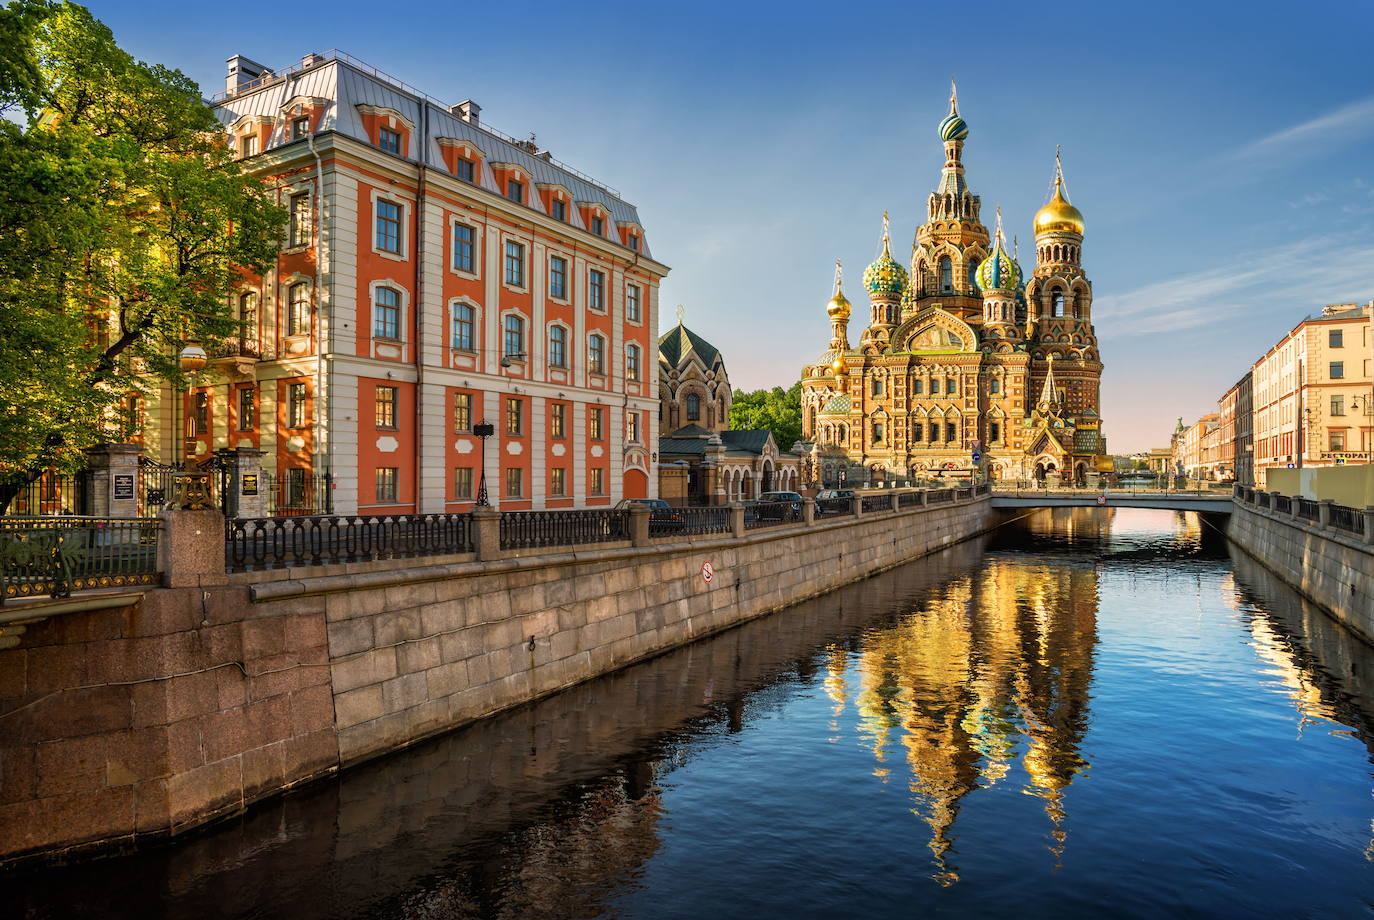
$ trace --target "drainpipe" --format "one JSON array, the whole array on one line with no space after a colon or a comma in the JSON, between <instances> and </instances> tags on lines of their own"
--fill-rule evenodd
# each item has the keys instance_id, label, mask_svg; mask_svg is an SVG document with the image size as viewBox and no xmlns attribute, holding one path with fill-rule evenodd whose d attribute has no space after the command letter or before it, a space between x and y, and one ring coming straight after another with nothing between
<instances>
[{"instance_id":1,"label":"drainpipe","mask_svg":"<svg viewBox=\"0 0 1374 920\"><path fill-rule=\"evenodd\" d=\"M326 251L324 197L322 159L316 146L314 132L308 132L307 137L308 145L316 164L315 177L314 211L316 240L316 259L314 289L318 310L320 328L315 388L314 435L314 458L324 457L324 473L329 474L329 455L325 440L327 429L325 418L327 406L324 368L326 356L329 352L332 334L332 298L327 298L322 285L324 259ZM326 495L327 507L333 511L333 495ZM312 473L319 474L318 467Z\"/></svg>"},{"instance_id":2,"label":"drainpipe","mask_svg":"<svg viewBox=\"0 0 1374 920\"><path fill-rule=\"evenodd\" d=\"M429 113L429 103L421 100L421 136L417 153L418 177L415 216L416 223L414 259L414 293L413 312L415 333L413 348L416 371L416 384L414 396L414 513L421 513L423 454L422 398L424 373L423 347L423 313L424 293L422 264L424 252L425 222Z\"/></svg>"}]
</instances>

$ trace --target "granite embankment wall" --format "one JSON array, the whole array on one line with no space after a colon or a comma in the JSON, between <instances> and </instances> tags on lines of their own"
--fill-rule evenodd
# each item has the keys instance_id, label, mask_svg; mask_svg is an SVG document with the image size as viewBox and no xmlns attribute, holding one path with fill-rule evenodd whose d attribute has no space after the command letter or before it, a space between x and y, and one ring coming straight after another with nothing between
<instances>
[{"instance_id":1,"label":"granite embankment wall","mask_svg":"<svg viewBox=\"0 0 1374 920\"><path fill-rule=\"evenodd\" d=\"M1228 538L1256 561L1302 595L1369 641L1374 643L1374 544L1363 536L1336 529L1328 523L1310 522L1288 513L1263 508L1237 499L1227 532ZM1374 529L1366 522L1365 531Z\"/></svg>"},{"instance_id":2,"label":"granite embankment wall","mask_svg":"<svg viewBox=\"0 0 1374 920\"><path fill-rule=\"evenodd\" d=\"M568 687L983 533L996 520L986 496L948 504L852 516L717 536L478 560L471 555L205 577L194 584L109 600L106 610L38 606L17 647L0 650L0 862L181 832L302 782ZM716 569L710 583L701 576L705 561Z\"/></svg>"}]
</instances>

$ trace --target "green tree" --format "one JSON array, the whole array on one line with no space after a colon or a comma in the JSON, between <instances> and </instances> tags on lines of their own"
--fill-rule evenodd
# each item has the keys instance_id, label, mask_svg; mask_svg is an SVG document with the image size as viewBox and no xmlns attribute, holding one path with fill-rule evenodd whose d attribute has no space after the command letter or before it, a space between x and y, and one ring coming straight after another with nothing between
<instances>
[{"instance_id":1,"label":"green tree","mask_svg":"<svg viewBox=\"0 0 1374 920\"><path fill-rule=\"evenodd\" d=\"M78 4L17 0L0 9L0 184L0 410L0 509L46 470L77 468L84 446L127 437L119 401L169 380L181 383L176 357L187 340L215 341L236 332L229 294L244 272L262 271L274 257L285 216L261 181L242 172L224 141L224 131L194 82L175 71L137 61L118 47L110 31Z\"/></svg>"},{"instance_id":2,"label":"green tree","mask_svg":"<svg viewBox=\"0 0 1374 920\"><path fill-rule=\"evenodd\" d=\"M767 390L759 390L747 393L739 389L734 390L730 412L730 428L738 430L753 430L766 429L771 430L780 450L788 450L802 437L801 385L799 381L787 390L777 386Z\"/></svg>"}]
</instances>

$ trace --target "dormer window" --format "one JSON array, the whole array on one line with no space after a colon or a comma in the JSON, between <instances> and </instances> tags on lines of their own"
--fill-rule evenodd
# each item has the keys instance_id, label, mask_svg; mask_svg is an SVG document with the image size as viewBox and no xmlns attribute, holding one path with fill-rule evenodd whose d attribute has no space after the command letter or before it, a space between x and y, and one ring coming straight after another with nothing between
<instances>
[{"instance_id":1,"label":"dormer window","mask_svg":"<svg viewBox=\"0 0 1374 920\"><path fill-rule=\"evenodd\" d=\"M634 234L630 234L627 239L627 243L629 248L637 252L640 250L640 241L638 236Z\"/></svg>"},{"instance_id":2,"label":"dormer window","mask_svg":"<svg viewBox=\"0 0 1374 920\"><path fill-rule=\"evenodd\" d=\"M554 198L551 202L551 207L550 211L553 218L560 221L567 221L567 205L562 199Z\"/></svg>"},{"instance_id":3,"label":"dormer window","mask_svg":"<svg viewBox=\"0 0 1374 920\"><path fill-rule=\"evenodd\" d=\"M473 160L463 157L458 157L456 161L456 173L457 177L464 181L471 182L475 182L475 164Z\"/></svg>"},{"instance_id":4,"label":"dormer window","mask_svg":"<svg viewBox=\"0 0 1374 920\"><path fill-rule=\"evenodd\" d=\"M507 185L507 197L511 200L520 203L524 203L524 184L513 178L508 180Z\"/></svg>"},{"instance_id":5,"label":"dormer window","mask_svg":"<svg viewBox=\"0 0 1374 920\"><path fill-rule=\"evenodd\" d=\"M600 236L604 236L604 220L599 216L592 216L590 222L590 229L593 234Z\"/></svg>"},{"instance_id":6,"label":"dormer window","mask_svg":"<svg viewBox=\"0 0 1374 920\"><path fill-rule=\"evenodd\" d=\"M305 138L310 132L310 120L308 116L303 116L293 119L291 123L290 136L292 141Z\"/></svg>"},{"instance_id":7,"label":"dormer window","mask_svg":"<svg viewBox=\"0 0 1374 920\"><path fill-rule=\"evenodd\" d=\"M399 155L401 152L401 145L402 137L400 132L386 127L380 127L378 134L378 145L382 150Z\"/></svg>"},{"instance_id":8,"label":"dormer window","mask_svg":"<svg viewBox=\"0 0 1374 920\"><path fill-rule=\"evenodd\" d=\"M259 139L256 133L244 135L240 140L240 153L242 157L249 157L257 154L259 150Z\"/></svg>"}]
</instances>

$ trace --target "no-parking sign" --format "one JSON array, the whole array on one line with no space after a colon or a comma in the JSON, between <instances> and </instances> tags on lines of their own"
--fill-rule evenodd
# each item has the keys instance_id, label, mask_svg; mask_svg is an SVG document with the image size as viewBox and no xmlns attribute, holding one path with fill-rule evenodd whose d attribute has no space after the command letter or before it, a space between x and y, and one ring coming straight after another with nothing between
<instances>
[{"instance_id":1,"label":"no-parking sign","mask_svg":"<svg viewBox=\"0 0 1374 920\"><path fill-rule=\"evenodd\" d=\"M1105 495L1099 494L1096 499L1096 503L1100 506L1105 506L1107 503L1107 498Z\"/></svg>"},{"instance_id":2,"label":"no-parking sign","mask_svg":"<svg viewBox=\"0 0 1374 920\"><path fill-rule=\"evenodd\" d=\"M705 583L709 584L713 580L714 574L714 569L710 561L705 561L701 567L701 575Z\"/></svg>"}]
</instances>

